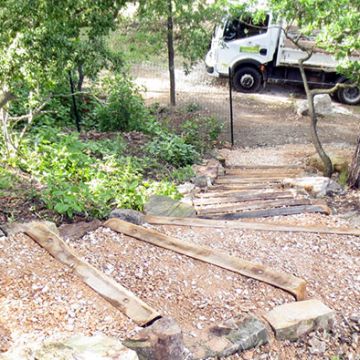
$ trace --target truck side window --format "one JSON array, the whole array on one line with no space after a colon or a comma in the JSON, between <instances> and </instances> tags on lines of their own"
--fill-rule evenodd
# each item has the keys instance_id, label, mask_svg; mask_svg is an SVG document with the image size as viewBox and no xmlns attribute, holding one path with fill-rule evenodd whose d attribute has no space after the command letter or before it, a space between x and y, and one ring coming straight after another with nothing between
<instances>
[{"instance_id":1,"label":"truck side window","mask_svg":"<svg viewBox=\"0 0 360 360\"><path fill-rule=\"evenodd\" d=\"M241 20L237 19L228 20L225 27L224 32L224 41L228 41L250 37L262 34L267 32L267 29L269 21L269 17L268 14L263 22L254 24L253 19L249 18L245 18Z\"/></svg>"}]
</instances>

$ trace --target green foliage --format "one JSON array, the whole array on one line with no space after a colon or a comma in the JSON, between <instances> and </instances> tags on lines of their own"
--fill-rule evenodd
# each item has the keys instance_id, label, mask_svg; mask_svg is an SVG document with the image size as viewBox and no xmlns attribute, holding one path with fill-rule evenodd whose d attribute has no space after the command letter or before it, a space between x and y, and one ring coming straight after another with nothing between
<instances>
[{"instance_id":1,"label":"green foliage","mask_svg":"<svg viewBox=\"0 0 360 360\"><path fill-rule=\"evenodd\" d=\"M21 168L29 173L45 186L40 197L47 207L70 218L78 214L85 216L105 217L113 207L132 208L141 211L147 198L152 194L167 195L177 198L178 194L174 185L167 182L146 181L143 177L142 170L132 158L121 157L123 143L118 140L118 145L113 145L107 140L102 140L96 144L91 141L85 142L80 141L77 133L58 133L57 129L44 127L22 147L22 155L17 164Z\"/></svg>"},{"instance_id":2,"label":"green foliage","mask_svg":"<svg viewBox=\"0 0 360 360\"><path fill-rule=\"evenodd\" d=\"M212 117L197 116L197 117L191 119L184 122L181 127L181 135L185 142L194 146L194 147L200 154L204 154L208 150L210 150L213 145L218 139L221 133L223 128L223 124L219 122L218 118Z\"/></svg>"},{"instance_id":3,"label":"green foliage","mask_svg":"<svg viewBox=\"0 0 360 360\"><path fill-rule=\"evenodd\" d=\"M142 98L137 87L132 83L130 79L123 75L118 74L113 78L105 78L101 88L107 96L105 103L99 103L95 109L93 115L101 131L123 131L142 130L146 128L146 125L149 118L149 113L145 106Z\"/></svg>"},{"instance_id":4,"label":"green foliage","mask_svg":"<svg viewBox=\"0 0 360 360\"><path fill-rule=\"evenodd\" d=\"M177 183L183 183L191 180L195 175L195 173L192 167L193 166L188 165L187 166L173 170L169 176L169 179Z\"/></svg>"},{"instance_id":5,"label":"green foliage","mask_svg":"<svg viewBox=\"0 0 360 360\"><path fill-rule=\"evenodd\" d=\"M9 190L13 189L15 183L16 184L17 182L15 176L5 169L4 168L0 168L0 196L1 194L1 190Z\"/></svg>"},{"instance_id":6,"label":"green foliage","mask_svg":"<svg viewBox=\"0 0 360 360\"><path fill-rule=\"evenodd\" d=\"M153 141L148 144L147 149L149 154L176 167L181 167L193 164L199 160L199 154L192 145L188 144L180 137L176 135L164 132L159 136L155 137Z\"/></svg>"}]
</instances>

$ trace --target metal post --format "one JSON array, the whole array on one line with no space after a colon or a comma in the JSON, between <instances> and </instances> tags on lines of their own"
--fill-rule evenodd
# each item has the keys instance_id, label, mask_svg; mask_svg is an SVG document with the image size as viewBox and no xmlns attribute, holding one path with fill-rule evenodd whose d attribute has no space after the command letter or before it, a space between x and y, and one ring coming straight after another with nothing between
<instances>
[{"instance_id":1,"label":"metal post","mask_svg":"<svg viewBox=\"0 0 360 360\"><path fill-rule=\"evenodd\" d=\"M72 97L72 101L73 111L75 118L75 120L78 133L79 132L81 131L80 122L81 124L81 117L78 110L77 105L75 93L75 88L72 76L70 70L69 73L69 79Z\"/></svg>"},{"instance_id":2,"label":"metal post","mask_svg":"<svg viewBox=\"0 0 360 360\"><path fill-rule=\"evenodd\" d=\"M230 123L231 139L231 143L233 147L234 145L234 135L233 116L233 108L232 89L232 71L230 67L229 68L229 95L230 113Z\"/></svg>"}]
</instances>

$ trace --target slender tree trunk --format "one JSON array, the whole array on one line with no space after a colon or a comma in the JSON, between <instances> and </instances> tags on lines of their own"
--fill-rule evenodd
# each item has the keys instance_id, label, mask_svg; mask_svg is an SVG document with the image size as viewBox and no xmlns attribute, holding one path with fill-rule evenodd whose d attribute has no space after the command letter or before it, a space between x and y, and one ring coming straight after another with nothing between
<instances>
[{"instance_id":1,"label":"slender tree trunk","mask_svg":"<svg viewBox=\"0 0 360 360\"><path fill-rule=\"evenodd\" d=\"M355 152L353 156L352 163L350 168L350 172L348 180L348 184L350 188L359 189L360 187L360 135L357 142L357 146Z\"/></svg>"},{"instance_id":2,"label":"slender tree trunk","mask_svg":"<svg viewBox=\"0 0 360 360\"><path fill-rule=\"evenodd\" d=\"M175 78L175 71L174 60L175 54L174 47L173 24L173 11L172 0L168 0L168 9L167 32L167 37L168 57L168 61L170 80L170 102L172 106L176 106Z\"/></svg>"},{"instance_id":3,"label":"slender tree trunk","mask_svg":"<svg viewBox=\"0 0 360 360\"><path fill-rule=\"evenodd\" d=\"M77 107L76 96L74 95L75 91L75 88L71 72L69 70L69 78L70 86L72 97L72 107L73 113L75 117L76 126L79 133L81 130L80 124L81 122L81 118Z\"/></svg>"},{"instance_id":4,"label":"slender tree trunk","mask_svg":"<svg viewBox=\"0 0 360 360\"><path fill-rule=\"evenodd\" d=\"M83 84L85 75L84 76L83 68L83 64L79 62L77 70L78 72L78 76L77 91L80 92L82 91Z\"/></svg>"},{"instance_id":5,"label":"slender tree trunk","mask_svg":"<svg viewBox=\"0 0 360 360\"><path fill-rule=\"evenodd\" d=\"M306 58L299 60L299 66L307 98L308 104L311 123L310 126L310 133L312 142L320 158L324 165L324 176L331 177L333 170L333 166L332 162L330 158L326 153L320 141L317 130L317 115L315 109L314 100L314 96L311 91L309 87L305 71L303 66L304 62L310 58L311 54Z\"/></svg>"}]
</instances>

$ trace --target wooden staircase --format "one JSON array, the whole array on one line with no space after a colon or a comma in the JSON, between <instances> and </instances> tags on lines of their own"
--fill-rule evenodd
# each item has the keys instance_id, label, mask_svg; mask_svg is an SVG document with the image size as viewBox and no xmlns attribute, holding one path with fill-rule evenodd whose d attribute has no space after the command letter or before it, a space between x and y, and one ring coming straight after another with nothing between
<instances>
[{"instance_id":1,"label":"wooden staircase","mask_svg":"<svg viewBox=\"0 0 360 360\"><path fill-rule=\"evenodd\" d=\"M283 181L286 178L290 178L301 177L305 175L304 171L301 167L265 166L258 166L254 167L246 166L238 166L225 168L225 175L217 177L213 186L208 188L206 192L198 193L193 200L194 206L198 216L204 218L230 219L252 218L278 216L291 215L305 213L322 213L329 214L330 210L327 206L325 201L311 198L305 191L294 189L284 188Z\"/></svg>"}]
</instances>

